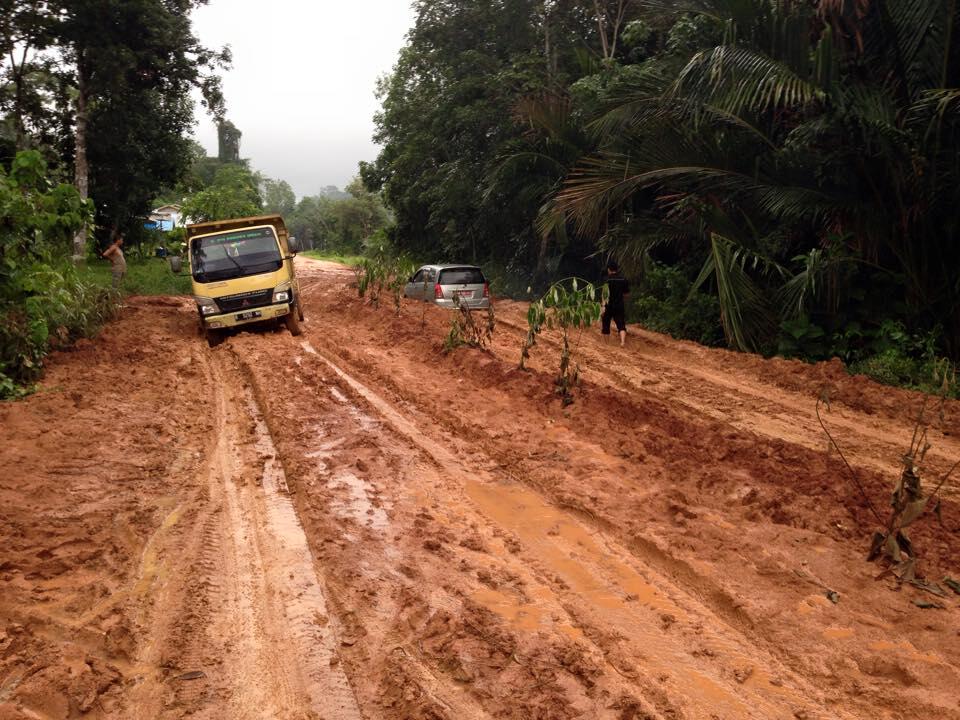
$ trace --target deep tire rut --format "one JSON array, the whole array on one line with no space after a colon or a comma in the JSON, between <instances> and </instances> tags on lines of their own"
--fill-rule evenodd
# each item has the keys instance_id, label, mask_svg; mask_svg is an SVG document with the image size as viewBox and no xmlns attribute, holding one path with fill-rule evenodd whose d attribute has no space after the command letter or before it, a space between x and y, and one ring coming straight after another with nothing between
<instances>
[{"instance_id":1,"label":"deep tire rut","mask_svg":"<svg viewBox=\"0 0 960 720\"><path fill-rule=\"evenodd\" d=\"M141 643L141 664L145 671L143 683L131 696L130 717L176 718L186 716L253 720L266 717L295 720L327 718L361 719L350 683L337 661L337 623L330 619L322 583L288 493L284 472L264 418L236 359L226 351L216 351L206 360L205 375L214 391L215 438L202 474L206 493L198 501L186 538L168 537L160 553L158 577L172 579L166 588L157 581L157 602L151 610L152 629Z\"/></svg>"}]
</instances>

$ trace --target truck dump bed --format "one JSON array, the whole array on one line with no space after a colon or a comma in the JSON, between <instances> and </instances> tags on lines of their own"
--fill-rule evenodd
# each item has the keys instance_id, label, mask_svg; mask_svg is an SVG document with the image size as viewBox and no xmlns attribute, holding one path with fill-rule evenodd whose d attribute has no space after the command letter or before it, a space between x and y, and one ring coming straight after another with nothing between
<instances>
[{"instance_id":1,"label":"truck dump bed","mask_svg":"<svg viewBox=\"0 0 960 720\"><path fill-rule=\"evenodd\" d=\"M186 225L187 241L196 236L251 227L266 225L272 225L276 232L282 249L285 255L289 255L288 233L281 215L276 214L212 221Z\"/></svg>"}]
</instances>

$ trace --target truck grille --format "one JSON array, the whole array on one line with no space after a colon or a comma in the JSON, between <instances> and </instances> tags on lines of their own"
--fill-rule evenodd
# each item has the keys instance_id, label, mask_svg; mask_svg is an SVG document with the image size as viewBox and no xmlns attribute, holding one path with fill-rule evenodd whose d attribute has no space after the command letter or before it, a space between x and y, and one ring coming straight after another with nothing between
<instances>
[{"instance_id":1,"label":"truck grille","mask_svg":"<svg viewBox=\"0 0 960 720\"><path fill-rule=\"evenodd\" d=\"M273 289L266 289L214 298L221 312L233 312L271 304Z\"/></svg>"}]
</instances>

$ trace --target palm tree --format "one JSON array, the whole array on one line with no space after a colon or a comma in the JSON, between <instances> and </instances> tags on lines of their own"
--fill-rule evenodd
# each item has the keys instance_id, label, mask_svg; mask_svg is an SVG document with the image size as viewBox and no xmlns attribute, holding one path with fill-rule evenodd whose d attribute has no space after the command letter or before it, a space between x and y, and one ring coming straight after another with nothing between
<instances>
[{"instance_id":1,"label":"palm tree","mask_svg":"<svg viewBox=\"0 0 960 720\"><path fill-rule=\"evenodd\" d=\"M960 352L960 290L955 269L960 263L957 208L960 201L960 89L960 45L956 38L957 0L822 0L817 4L801 0L644 0L647 16L687 14L709 18L722 29L723 42L679 56L667 53L648 61L633 87L611 100L611 107L592 124L600 150L582 160L567 177L554 202L584 231L597 233L613 217L644 229L642 234L607 232L600 243L624 255L642 255L653 245L682 238L698 243L706 259L699 285L710 279L718 291L724 328L731 346L753 349L772 332L771 316L805 311L845 263L863 263L903 278L903 299L917 324L944 323L950 354ZM816 253L840 237L845 253Z\"/></svg>"}]
</instances>

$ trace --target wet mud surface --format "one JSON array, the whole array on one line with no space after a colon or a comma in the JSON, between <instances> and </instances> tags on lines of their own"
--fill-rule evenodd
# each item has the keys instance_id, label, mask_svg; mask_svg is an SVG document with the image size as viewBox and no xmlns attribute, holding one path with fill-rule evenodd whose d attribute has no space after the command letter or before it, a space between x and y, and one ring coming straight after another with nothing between
<instances>
[{"instance_id":1,"label":"wet mud surface","mask_svg":"<svg viewBox=\"0 0 960 720\"><path fill-rule=\"evenodd\" d=\"M443 311L419 304L374 308L355 296L352 273L337 265L300 259L307 320L301 337L270 329L236 334L212 350L197 336L190 300L134 299L98 339L54 357L40 392L24 401L0 405L0 548L0 718L572 718L730 720L737 718L960 718L960 596L937 597L910 585L900 587L863 559L876 521L816 422L815 398L829 392L826 420L876 508L883 512L921 397L848 376L831 363L814 366L710 350L632 328L625 351L585 332L577 346L584 381L573 406L561 408L551 386L558 339L538 341L529 373L516 369L525 318L520 304L497 302L498 327L490 350L440 351L450 321ZM927 580L960 576L960 489L948 482L939 514L920 519L912 533ZM931 437L930 479L960 457L960 408L952 402Z\"/></svg>"}]
</instances>

